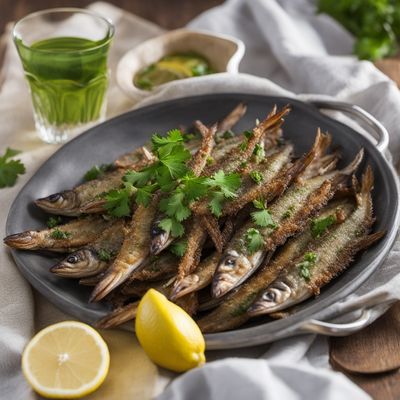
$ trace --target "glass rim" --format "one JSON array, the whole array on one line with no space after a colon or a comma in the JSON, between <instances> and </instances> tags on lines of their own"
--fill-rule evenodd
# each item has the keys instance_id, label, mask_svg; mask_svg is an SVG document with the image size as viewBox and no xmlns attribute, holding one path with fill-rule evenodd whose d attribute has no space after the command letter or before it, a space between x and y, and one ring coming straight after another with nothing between
<instances>
[{"instance_id":1,"label":"glass rim","mask_svg":"<svg viewBox=\"0 0 400 400\"><path fill-rule=\"evenodd\" d=\"M19 25L27 20L43 15L55 13L77 13L86 14L90 16L101 20L106 23L107 27L108 27L107 32L104 36L104 38L100 39L102 43L92 47L84 49L74 50L69 51L72 53L82 53L92 51L102 47L109 43L113 37L115 32L115 27L111 20L94 11L86 9L74 7L58 7L56 8L46 9L33 12L23 17L16 22L13 27L12 32L14 42L17 39L21 40L23 46L27 48L31 48L17 32L18 26ZM42 49L35 48L31 50L37 52L50 53L54 53L54 50Z\"/></svg>"}]
</instances>

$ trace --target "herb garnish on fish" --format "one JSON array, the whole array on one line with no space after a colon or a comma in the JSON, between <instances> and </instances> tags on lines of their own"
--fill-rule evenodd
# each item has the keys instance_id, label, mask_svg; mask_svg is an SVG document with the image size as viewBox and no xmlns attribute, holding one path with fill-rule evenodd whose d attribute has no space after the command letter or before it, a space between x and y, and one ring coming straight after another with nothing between
<instances>
[{"instance_id":1,"label":"herb garnish on fish","mask_svg":"<svg viewBox=\"0 0 400 400\"><path fill-rule=\"evenodd\" d=\"M50 234L50 236L51 238L59 240L63 239L67 239L73 235L69 232L60 230L61 229L55 228Z\"/></svg>"},{"instance_id":2,"label":"herb garnish on fish","mask_svg":"<svg viewBox=\"0 0 400 400\"><path fill-rule=\"evenodd\" d=\"M90 181L98 178L106 172L107 172L113 169L113 164L101 164L100 166L96 165L95 165L85 173L84 178L85 181Z\"/></svg>"},{"instance_id":3,"label":"herb garnish on fish","mask_svg":"<svg viewBox=\"0 0 400 400\"><path fill-rule=\"evenodd\" d=\"M307 281L309 281L311 277L311 269L315 264L317 261L317 254L316 254L312 252L307 252L304 256L303 261L297 264L296 266L299 270L299 275Z\"/></svg>"},{"instance_id":4,"label":"herb garnish on fish","mask_svg":"<svg viewBox=\"0 0 400 400\"><path fill-rule=\"evenodd\" d=\"M313 220L312 219L311 228L311 232L313 237L315 238L319 238L329 227L335 223L337 219L335 215L333 214L323 218L317 218Z\"/></svg>"},{"instance_id":5,"label":"herb garnish on fish","mask_svg":"<svg viewBox=\"0 0 400 400\"><path fill-rule=\"evenodd\" d=\"M49 228L53 228L62 223L62 218L60 216L56 216L54 217L49 217L46 223L47 227Z\"/></svg>"}]
</instances>

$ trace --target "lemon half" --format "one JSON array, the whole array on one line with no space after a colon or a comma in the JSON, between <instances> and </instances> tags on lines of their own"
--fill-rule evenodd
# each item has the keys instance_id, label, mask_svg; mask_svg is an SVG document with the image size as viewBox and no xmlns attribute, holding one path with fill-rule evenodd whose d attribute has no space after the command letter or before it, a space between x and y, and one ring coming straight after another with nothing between
<instances>
[{"instance_id":1,"label":"lemon half","mask_svg":"<svg viewBox=\"0 0 400 400\"><path fill-rule=\"evenodd\" d=\"M108 373L110 358L108 348L100 334L88 325L74 321L66 321L49 326L37 333L26 346L22 356L22 370L27 380L36 392L45 397L52 398L78 398L86 395L94 391L101 385Z\"/></svg>"},{"instance_id":2,"label":"lemon half","mask_svg":"<svg viewBox=\"0 0 400 400\"><path fill-rule=\"evenodd\" d=\"M205 343L204 338L198 326L192 318L181 308L167 299L164 295L153 289L149 289L143 297L139 304L135 324L136 334L141 345L151 360L160 366L178 372L182 372L198 366L205 362L204 349L205 351Z\"/></svg>"}]
</instances>

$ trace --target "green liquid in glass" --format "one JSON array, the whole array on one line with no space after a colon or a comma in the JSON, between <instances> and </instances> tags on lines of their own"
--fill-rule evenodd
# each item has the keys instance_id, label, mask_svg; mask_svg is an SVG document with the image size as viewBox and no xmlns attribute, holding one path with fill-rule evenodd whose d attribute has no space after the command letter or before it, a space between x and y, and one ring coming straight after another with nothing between
<instances>
[{"instance_id":1,"label":"green liquid in glass","mask_svg":"<svg viewBox=\"0 0 400 400\"><path fill-rule=\"evenodd\" d=\"M57 37L36 42L29 47L23 44L21 40L15 40L24 68L26 77L30 86L35 116L40 125L49 126L72 126L97 120L101 117L104 98L108 83L107 56L110 42L110 38L100 41L92 41L87 39L75 37Z\"/></svg>"}]
</instances>

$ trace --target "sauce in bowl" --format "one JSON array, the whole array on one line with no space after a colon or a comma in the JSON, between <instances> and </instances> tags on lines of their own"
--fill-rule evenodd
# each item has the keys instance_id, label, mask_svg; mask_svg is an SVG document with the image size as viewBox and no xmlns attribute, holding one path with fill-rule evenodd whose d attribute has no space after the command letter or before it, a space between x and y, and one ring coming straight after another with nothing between
<instances>
[{"instance_id":1,"label":"sauce in bowl","mask_svg":"<svg viewBox=\"0 0 400 400\"><path fill-rule=\"evenodd\" d=\"M216 72L211 67L207 59L200 55L195 53L183 53L181 54L177 54L165 56L155 63L143 68L137 72L133 79L135 86L144 90L150 90L154 87L171 81L193 77L211 74Z\"/></svg>"}]
</instances>

